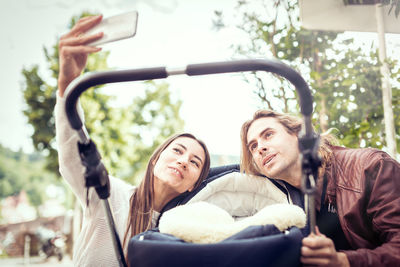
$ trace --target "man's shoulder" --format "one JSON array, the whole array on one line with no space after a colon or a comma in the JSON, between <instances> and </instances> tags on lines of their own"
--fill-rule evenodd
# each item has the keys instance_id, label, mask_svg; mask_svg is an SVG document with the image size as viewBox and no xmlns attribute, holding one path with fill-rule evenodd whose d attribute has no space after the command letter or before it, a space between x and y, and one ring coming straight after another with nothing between
<instances>
[{"instance_id":1,"label":"man's shoulder","mask_svg":"<svg viewBox=\"0 0 400 267\"><path fill-rule=\"evenodd\" d=\"M366 173L375 174L380 169L384 166L392 166L396 168L400 167L399 163L394 159L390 157L387 153L378 149L372 148L355 148L333 147L333 153L334 159L332 163L333 167L334 173L337 177L341 177L345 180L353 180L349 177L364 177Z\"/></svg>"},{"instance_id":2,"label":"man's shoulder","mask_svg":"<svg viewBox=\"0 0 400 267\"><path fill-rule=\"evenodd\" d=\"M374 148L349 148L343 147L335 146L332 148L333 154L337 163L343 161L348 163L351 162L363 162L382 159L383 158L390 158L387 153L378 149Z\"/></svg>"}]
</instances>

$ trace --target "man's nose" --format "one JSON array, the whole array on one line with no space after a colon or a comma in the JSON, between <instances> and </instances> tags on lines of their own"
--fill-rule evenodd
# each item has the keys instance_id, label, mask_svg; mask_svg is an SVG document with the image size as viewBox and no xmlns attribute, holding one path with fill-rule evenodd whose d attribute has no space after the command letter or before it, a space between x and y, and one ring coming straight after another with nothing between
<instances>
[{"instance_id":1,"label":"man's nose","mask_svg":"<svg viewBox=\"0 0 400 267\"><path fill-rule=\"evenodd\" d=\"M266 153L268 149L266 143L260 140L258 143L258 147L257 149L260 154Z\"/></svg>"}]
</instances>

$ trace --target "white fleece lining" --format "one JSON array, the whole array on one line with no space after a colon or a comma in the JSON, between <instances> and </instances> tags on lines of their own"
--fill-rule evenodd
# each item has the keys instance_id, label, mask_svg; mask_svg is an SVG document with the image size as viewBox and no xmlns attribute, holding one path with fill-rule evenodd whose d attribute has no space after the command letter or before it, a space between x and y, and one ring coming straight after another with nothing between
<instances>
[{"instance_id":1,"label":"white fleece lining","mask_svg":"<svg viewBox=\"0 0 400 267\"><path fill-rule=\"evenodd\" d=\"M266 206L277 203L288 203L287 196L267 178L263 177L248 175L238 172L234 172L225 175L211 182L191 199L188 204L200 201L204 201L215 205L227 211L229 214L235 218L247 217L253 215Z\"/></svg>"},{"instance_id":2,"label":"white fleece lining","mask_svg":"<svg viewBox=\"0 0 400 267\"><path fill-rule=\"evenodd\" d=\"M164 213L160 220L159 227L161 233L165 233L173 235L188 242L201 243L213 243L218 242L252 225L261 225L272 224L276 226L279 230L283 231L293 226L304 228L306 221L306 216L303 210L299 207L288 203L288 199L286 195L268 179L262 177L246 175L238 172L234 172L225 175L211 182L191 199L186 205L176 207Z\"/></svg>"},{"instance_id":3,"label":"white fleece lining","mask_svg":"<svg viewBox=\"0 0 400 267\"><path fill-rule=\"evenodd\" d=\"M160 220L159 228L160 232L173 235L188 242L199 243L214 243L219 242L227 238L252 225L259 225L274 224L281 232L293 226L304 228L306 221L306 216L303 210L299 206L288 204L273 204L265 207L260 211L254 215L239 221L235 221L228 212L212 204L205 202L198 202L176 207L164 213Z\"/></svg>"}]
</instances>

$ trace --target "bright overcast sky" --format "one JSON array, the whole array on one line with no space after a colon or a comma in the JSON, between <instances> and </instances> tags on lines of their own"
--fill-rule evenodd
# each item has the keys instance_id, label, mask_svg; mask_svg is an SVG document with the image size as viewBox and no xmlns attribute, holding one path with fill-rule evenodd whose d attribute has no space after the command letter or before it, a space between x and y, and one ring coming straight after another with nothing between
<instances>
[{"instance_id":1,"label":"bright overcast sky","mask_svg":"<svg viewBox=\"0 0 400 267\"><path fill-rule=\"evenodd\" d=\"M15 150L21 147L26 151L32 151L32 146L29 137L32 131L23 114L23 98L21 90L22 77L21 72L23 66L30 66L34 64L40 64L41 73L45 75L47 67L42 50L43 45L49 47L55 43L57 36L66 31L66 26L72 16L84 10L103 13L104 17L131 10L139 10L139 21L137 35L133 38L104 46L103 50L110 50L109 67L134 68L156 66L180 67L192 63L227 60L234 54L229 46L238 40L239 33L232 30L216 31L211 29L214 10L228 9L232 12L235 0L210 1L172 1L126 1L120 0L90 1L36 0L14 1L0 0L0 26L3 37L0 43L1 60L0 123L0 143ZM184 103L180 114L185 121L185 130L194 133L207 142L211 152L219 154L239 154L239 135L240 123L247 119L253 110L248 108L253 94L248 90L232 90L231 84L245 83L238 77L232 79L228 77L223 78L214 76L207 79L181 77L166 80L171 84L171 88ZM116 91L116 96L121 96L122 101L127 99L124 95L134 95L133 91L123 90L125 84L121 84Z\"/></svg>"},{"instance_id":2,"label":"bright overcast sky","mask_svg":"<svg viewBox=\"0 0 400 267\"><path fill-rule=\"evenodd\" d=\"M102 13L105 17L131 10L139 10L139 21L137 35L131 39L104 46L104 50L110 50L109 67L132 68L158 66L180 67L192 63L227 60L231 58L234 52L228 46L239 42L245 36L232 28L217 32L211 28L215 10L222 10L232 15L236 0L167 0L163 1L151 0L68 0L0 0L0 31L2 35L0 45L1 65L0 80L2 84L0 90L0 143L14 150L21 148L28 152L32 151L30 136L32 131L22 113L23 99L21 88L22 77L21 72L23 66L40 65L41 73L45 75L47 67L42 50L43 46L49 47L55 43L57 36L66 31L66 27L71 17L85 10ZM229 77L214 75L201 78L191 78L181 77L166 80L171 84L171 88L183 101L181 115L185 122L185 130L194 133L207 143L211 153L239 155L239 132L241 123L249 117L258 108L250 87L241 81L240 76ZM134 96L135 92L124 90L122 84L115 89L116 95L120 96L121 103L129 97Z\"/></svg>"}]
</instances>

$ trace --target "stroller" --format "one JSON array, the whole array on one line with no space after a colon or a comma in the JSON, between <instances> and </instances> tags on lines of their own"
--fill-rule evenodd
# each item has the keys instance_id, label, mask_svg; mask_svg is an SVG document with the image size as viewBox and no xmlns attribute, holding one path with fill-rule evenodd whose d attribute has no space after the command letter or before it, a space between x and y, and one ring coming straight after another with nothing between
<instances>
[{"instance_id":1,"label":"stroller","mask_svg":"<svg viewBox=\"0 0 400 267\"><path fill-rule=\"evenodd\" d=\"M110 190L107 172L100 160L100 156L94 144L90 139L84 128L76 109L76 104L79 97L84 91L93 86L108 83L166 78L171 75L186 74L190 76L243 71L257 71L261 70L275 73L288 79L297 88L300 101L301 112L304 117L304 135L299 138L299 148L302 155L303 185L303 191L309 198L309 207L303 207L302 202L294 203L309 211L309 226L304 229L293 227L284 232L280 231L272 225L251 226L220 242L212 244L199 244L189 243L171 235L160 233L157 228L140 234L130 240L128 248L128 260L131 266L299 266L301 241L304 235L308 233L308 229L314 229L315 221L313 194L315 189L315 180L320 162L317 154L319 137L312 129L311 118L313 106L311 93L306 83L298 73L283 63L273 60L239 60L235 61L187 65L185 68L169 71L164 67L117 71L110 71L87 74L76 80L69 86L66 102L66 111L68 119L73 129L77 130L80 141L78 145L82 161L87 170L85 177L87 181L86 185L95 187L97 193L104 203L105 211L111 231L114 235L113 241L114 247L120 266L127 266L123 255L121 243L116 232L108 200ZM238 165L212 169L209 176L198 190L190 194L181 196L168 203L164 211L181 204L189 202L200 190L229 172L238 172ZM301 193L297 191L297 200Z\"/></svg>"},{"instance_id":2,"label":"stroller","mask_svg":"<svg viewBox=\"0 0 400 267\"><path fill-rule=\"evenodd\" d=\"M165 221L161 214L160 227L140 234L130 240L128 248L128 261L135 266L267 266L299 266L301 239L307 234L308 228L292 227L282 233L277 227L271 224L249 226L237 233L219 242L205 244L188 242L175 236L159 232L163 229L161 223L176 223L181 232L189 222L185 221L180 226L178 221ZM261 207L270 204L263 201L257 193L265 192L266 187L272 188L268 178L264 177L266 186L257 189L242 187L245 182L249 183L249 179L256 179L256 177L245 176L239 173L239 165L230 165L212 168L209 176L195 192L180 196L169 202L163 209L164 214L175 207L188 207L194 203L204 200L211 204L220 205L224 202L218 203L221 198L226 201L228 195L242 200L249 192L254 201L243 201L243 206L252 205ZM234 217L252 208L249 207L223 207ZM298 199L295 195L300 195L299 191L294 190L290 193L293 200ZM189 230L194 231L204 231L203 227L198 227ZM303 202L293 201L297 205L302 206ZM200 212L200 216L209 214ZM210 224L205 218L204 223ZM222 184L222 189L217 185ZM200 211L192 211L195 213ZM213 227L212 223L209 227Z\"/></svg>"}]
</instances>

